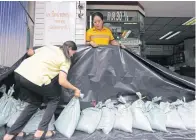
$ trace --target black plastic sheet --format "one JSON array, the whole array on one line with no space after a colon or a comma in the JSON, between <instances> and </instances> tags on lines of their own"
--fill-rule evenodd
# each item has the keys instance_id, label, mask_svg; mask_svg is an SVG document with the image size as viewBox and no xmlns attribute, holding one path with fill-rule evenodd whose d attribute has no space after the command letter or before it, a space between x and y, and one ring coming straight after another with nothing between
<instances>
[{"instance_id":1,"label":"black plastic sheet","mask_svg":"<svg viewBox=\"0 0 196 140\"><path fill-rule=\"evenodd\" d=\"M87 46L80 46L77 52L74 56L72 60L72 65L70 70L68 74L68 78L70 82L79 88L84 95L85 93L84 99L81 100L81 103L90 103L93 101L103 101L109 98L115 98L119 95L135 95L135 92L140 92L150 100L156 96L162 96L163 101L174 101L177 99L182 99L184 96L188 102L195 98L195 86L194 79L187 77L179 75L149 60L143 58L133 53L128 50L124 49L114 46L106 46L94 48ZM0 75L0 85L5 83L10 86L14 83L13 72L27 56L26 53L22 58L17 61L8 71ZM61 104L67 103L73 94L70 90L63 89L62 96L62 100Z\"/></svg>"},{"instance_id":2,"label":"black plastic sheet","mask_svg":"<svg viewBox=\"0 0 196 140\"><path fill-rule=\"evenodd\" d=\"M162 96L163 101L174 101L177 99L182 99L182 97L185 97L187 101L193 100L195 96L195 86L194 79L187 77L182 76L167 69L149 60L143 58L127 50L121 49L119 47L111 46L105 46L97 48L85 47L81 47L76 54L73 59L73 64L69 72L68 79L81 90L81 92L85 94L85 96L82 102L90 102L94 100L99 101L105 100L109 98L113 98L120 94L135 94L135 92L140 92L150 100L156 96ZM65 95L69 93L64 92Z\"/></svg>"}]
</instances>

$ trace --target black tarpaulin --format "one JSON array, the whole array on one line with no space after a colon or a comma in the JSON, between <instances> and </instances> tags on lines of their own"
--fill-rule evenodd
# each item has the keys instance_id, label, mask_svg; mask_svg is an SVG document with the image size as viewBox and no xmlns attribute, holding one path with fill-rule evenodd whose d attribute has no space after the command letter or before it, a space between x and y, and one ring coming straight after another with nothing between
<instances>
[{"instance_id":1,"label":"black tarpaulin","mask_svg":"<svg viewBox=\"0 0 196 140\"><path fill-rule=\"evenodd\" d=\"M78 87L85 96L81 101L82 102L102 101L111 98L115 98L119 94L133 94L136 92L140 92L148 98L149 100L156 96L162 96L163 101L174 101L177 99L181 99L185 96L187 101L193 100L195 96L195 86L194 79L179 75L149 60L143 58L125 49L121 49L115 46L105 46L96 48L92 48L87 46L79 46L79 48L72 60L72 65L70 70L68 74L68 78L72 84ZM25 54L21 59L16 62L8 71L0 75L0 82L1 84L5 83L10 85L14 83L13 76L13 72L19 65L27 56ZM66 102L70 99L71 91L64 89L62 95L62 101Z\"/></svg>"},{"instance_id":2,"label":"black tarpaulin","mask_svg":"<svg viewBox=\"0 0 196 140\"><path fill-rule=\"evenodd\" d=\"M174 101L177 99L181 99L185 96L187 101L194 100L195 96L195 86L194 79L182 76L179 75L155 63L130 52L130 51L122 49L112 46L108 46L96 48L92 48L87 46L80 46L75 56L73 57L72 62L73 62L70 70L68 74L68 78L71 82L73 84L77 86L85 96L83 100L81 100L81 104L85 103L89 103L93 100L99 101L108 99L109 98L116 98L120 94L126 95L129 94L134 94L139 91L144 95L150 100L152 98L156 96L162 96L164 101ZM133 140L147 139L158 140L163 139L167 140L172 139L194 139L195 135L194 131L190 130L185 131L183 130L169 130L170 133L164 133L159 131L152 133L145 132L140 130L133 129L133 133L131 134L116 130L112 130L110 134L106 135L99 131L97 131L91 135L82 132L76 131L72 137L73 140L80 139L93 139L97 140L101 139L106 140L112 140L117 139L128 140L135 139ZM27 56L26 54L20 59L11 67L5 71L0 74L0 86L5 83L8 87L15 83L13 76L13 72ZM67 103L73 93L69 90L63 89L62 96L62 104ZM56 137L52 138L55 140L60 139L68 139L58 133ZM0 140L5 133L5 128L0 128ZM24 138L28 140L32 139L33 135L31 135ZM19 92L18 94L16 90L15 96L17 99Z\"/></svg>"},{"instance_id":3,"label":"black tarpaulin","mask_svg":"<svg viewBox=\"0 0 196 140\"><path fill-rule=\"evenodd\" d=\"M113 97L119 94L131 94L136 92L140 92L144 95L149 99L151 99L156 96L162 96L163 101L174 101L177 99L182 99L182 97L186 97L187 101L193 100L195 95L195 86L194 79L187 77L178 75L178 74L173 72L168 69L161 66L149 60L143 58L127 50L121 49L119 47L111 46L105 46L97 48L85 47L81 47L78 52L73 59L73 65L69 72L68 79L82 91L85 95L83 102L88 102L93 100L100 101L108 99Z\"/></svg>"}]
</instances>

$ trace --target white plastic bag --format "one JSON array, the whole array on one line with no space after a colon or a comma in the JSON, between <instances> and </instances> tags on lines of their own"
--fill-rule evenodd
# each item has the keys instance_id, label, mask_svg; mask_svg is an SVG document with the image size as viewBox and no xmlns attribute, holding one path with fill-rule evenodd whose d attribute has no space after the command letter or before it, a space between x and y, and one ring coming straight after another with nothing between
<instances>
[{"instance_id":1,"label":"white plastic bag","mask_svg":"<svg viewBox=\"0 0 196 140\"><path fill-rule=\"evenodd\" d=\"M142 100L142 96L140 92L135 93L138 95L139 99L135 101L132 105L131 110L132 110L133 124L133 128L135 128L147 131L153 132L152 128L151 127L150 123L148 119L145 115L146 111L145 108L145 104Z\"/></svg>"},{"instance_id":2,"label":"white plastic bag","mask_svg":"<svg viewBox=\"0 0 196 140\"><path fill-rule=\"evenodd\" d=\"M6 93L6 86L4 85L2 85L0 89L0 90L3 94L3 95L0 99L0 111L3 110L3 109L7 102L8 97L9 97Z\"/></svg>"},{"instance_id":3,"label":"white plastic bag","mask_svg":"<svg viewBox=\"0 0 196 140\"><path fill-rule=\"evenodd\" d=\"M3 92L1 93L6 94L6 85L2 85L0 88L0 92Z\"/></svg>"},{"instance_id":4,"label":"white plastic bag","mask_svg":"<svg viewBox=\"0 0 196 140\"><path fill-rule=\"evenodd\" d=\"M178 104L175 102L170 104L169 102L161 102L160 105L160 107L164 112L167 116L166 127L173 128L181 129L183 130L187 130L177 110L177 108L176 110Z\"/></svg>"},{"instance_id":5,"label":"white plastic bag","mask_svg":"<svg viewBox=\"0 0 196 140\"><path fill-rule=\"evenodd\" d=\"M129 132L131 133L132 131L132 118L131 105L124 105L120 104L122 105L118 105L118 110L116 112L116 117L114 125L114 128L122 131Z\"/></svg>"},{"instance_id":6,"label":"white plastic bag","mask_svg":"<svg viewBox=\"0 0 196 140\"><path fill-rule=\"evenodd\" d=\"M165 113L163 112L158 104L156 104L156 102L161 100L161 97L157 98L156 96L152 101L147 101L145 104L147 113L146 114L147 117L149 121L152 128L153 129L159 130L162 131L167 132L166 125L167 117Z\"/></svg>"},{"instance_id":7,"label":"white plastic bag","mask_svg":"<svg viewBox=\"0 0 196 140\"><path fill-rule=\"evenodd\" d=\"M19 105L17 106L16 107L17 110L16 113L12 114L10 118L9 119L8 123L7 124L8 127L11 127L15 122L18 118L24 109L27 107L28 103L27 102L23 102L19 100L18 99Z\"/></svg>"},{"instance_id":8,"label":"white plastic bag","mask_svg":"<svg viewBox=\"0 0 196 140\"><path fill-rule=\"evenodd\" d=\"M28 134L32 134L33 133L37 130L40 123L42 119L45 112L45 110L42 110L38 109L36 113L33 115L24 128L23 131L24 132ZM55 119L54 116L53 116L48 126L48 130L52 130L51 131L55 129L54 126Z\"/></svg>"},{"instance_id":9,"label":"white plastic bag","mask_svg":"<svg viewBox=\"0 0 196 140\"><path fill-rule=\"evenodd\" d=\"M195 99L194 101L187 103L186 104L184 100L184 103L177 108L177 110L184 124L187 129L196 129L195 122L196 122L195 113Z\"/></svg>"},{"instance_id":10,"label":"white plastic bag","mask_svg":"<svg viewBox=\"0 0 196 140\"><path fill-rule=\"evenodd\" d=\"M101 129L105 134L109 134L109 133L113 128L115 121L115 109L113 104L111 100L112 99L107 100L105 103L106 107L103 107L102 110L102 114L101 119L97 128L99 130Z\"/></svg>"},{"instance_id":11,"label":"white plastic bag","mask_svg":"<svg viewBox=\"0 0 196 140\"><path fill-rule=\"evenodd\" d=\"M81 113L80 119L78 124L76 130L82 131L90 134L94 132L96 129L100 121L102 113L101 110L102 109L96 108L91 107L89 108L84 109Z\"/></svg>"},{"instance_id":12,"label":"white plastic bag","mask_svg":"<svg viewBox=\"0 0 196 140\"><path fill-rule=\"evenodd\" d=\"M55 121L55 126L58 131L65 136L69 138L72 136L77 126L80 116L80 106L79 99L75 97L74 96L71 100L61 113L56 122Z\"/></svg>"},{"instance_id":13,"label":"white plastic bag","mask_svg":"<svg viewBox=\"0 0 196 140\"><path fill-rule=\"evenodd\" d=\"M12 96L12 95L14 92L14 86L15 85L11 86L7 94L5 93L4 92L3 96L0 101L0 127L6 124L8 124L6 123L10 120L9 119L13 113L14 114L16 111L16 106L17 106L19 102L15 99Z\"/></svg>"}]
</instances>

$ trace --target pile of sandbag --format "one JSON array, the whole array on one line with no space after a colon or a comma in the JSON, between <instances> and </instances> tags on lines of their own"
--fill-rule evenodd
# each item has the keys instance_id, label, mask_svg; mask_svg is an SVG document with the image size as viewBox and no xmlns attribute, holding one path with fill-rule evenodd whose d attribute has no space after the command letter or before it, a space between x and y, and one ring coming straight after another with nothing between
<instances>
[{"instance_id":1,"label":"pile of sandbag","mask_svg":"<svg viewBox=\"0 0 196 140\"><path fill-rule=\"evenodd\" d=\"M124 101L126 100L121 96L119 97L117 104L110 99L106 100L105 103L100 102L94 107L86 108L80 112L80 106L78 98L73 98L70 102L65 108L58 119L55 123L57 130L65 136L69 138L73 135L75 130L81 131L86 133L91 134L97 130L103 131L103 133L108 134L113 130L111 129L117 129L126 132L132 133L132 128L134 128L152 132L155 130L167 132L167 128L173 128L185 130L188 129L195 129L194 123L195 121L194 112L195 114L195 101L188 103L184 102L186 101L178 100L173 103L163 102L157 103L161 101L161 97L155 97L150 101L144 102L141 92L137 92L138 99L132 103Z\"/></svg>"},{"instance_id":2,"label":"pile of sandbag","mask_svg":"<svg viewBox=\"0 0 196 140\"><path fill-rule=\"evenodd\" d=\"M56 121L53 116L49 126L49 130L53 130L55 129L53 125L54 124L56 128L60 133L69 138L74 134L75 130L81 131L90 134L94 133L97 129L103 131L103 133L108 134L113 130L111 129L117 129L125 132L132 133L132 128L140 129L145 131L154 132L154 130L162 131L168 133L167 128L173 128L185 130L190 129L195 129L195 100L186 104L185 100L178 100L172 103L166 102L160 102L162 97L155 97L150 101L144 102L142 95L139 91L135 94L140 98L132 103L127 101L121 96L115 102L110 99L106 100L104 103L100 102L94 107L87 108L81 111L79 98L73 97L71 101L67 104ZM6 87L0 87L2 93L3 91L3 96L0 100L0 126L7 124L7 126L11 127L24 109L28 104L23 102L19 100L15 100L12 96L14 91L12 86L6 94ZM25 127L23 131L27 133L32 133L36 131L44 113L44 110L38 110L35 114L34 114ZM84 96L81 94L81 98Z\"/></svg>"},{"instance_id":3,"label":"pile of sandbag","mask_svg":"<svg viewBox=\"0 0 196 140\"><path fill-rule=\"evenodd\" d=\"M21 102L20 100L17 100L12 97L12 95L14 92L14 85L9 88L11 89L9 89L7 94L6 92L6 87L4 84L0 89L2 90L0 91L4 94L3 95L0 99L0 127L1 127L7 124L10 119L10 117L16 113L17 111L17 106L20 106Z\"/></svg>"},{"instance_id":4,"label":"pile of sandbag","mask_svg":"<svg viewBox=\"0 0 196 140\"><path fill-rule=\"evenodd\" d=\"M0 88L0 92L4 93L3 94L3 95L0 99L0 127L6 125L9 127L11 127L15 122L18 118L22 112L28 105L29 104L20 100L17 100L12 96L14 92L14 85L10 87L7 94L6 92L6 86L4 85L3 84ZM42 110L38 109L37 111L31 118L25 126L23 130L23 132L26 132L27 134L34 133L38 128L39 124L41 121L44 114L45 110ZM54 126L55 119L54 116L53 116L48 127L48 130L53 130L55 129Z\"/></svg>"},{"instance_id":5,"label":"pile of sandbag","mask_svg":"<svg viewBox=\"0 0 196 140\"><path fill-rule=\"evenodd\" d=\"M195 109L196 111L195 104L195 100L188 103L185 102L185 98L184 101L178 99L176 102L171 103L165 102L167 103L162 102L160 103L160 107L164 112L167 116L166 127L175 128L184 130L191 129L196 129L195 124Z\"/></svg>"}]
</instances>

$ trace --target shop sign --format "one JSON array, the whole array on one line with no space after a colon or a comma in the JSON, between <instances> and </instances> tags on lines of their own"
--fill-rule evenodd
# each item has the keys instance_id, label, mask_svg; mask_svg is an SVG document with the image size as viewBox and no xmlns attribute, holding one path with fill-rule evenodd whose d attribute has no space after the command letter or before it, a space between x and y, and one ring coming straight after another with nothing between
<instances>
[{"instance_id":1,"label":"shop sign","mask_svg":"<svg viewBox=\"0 0 196 140\"><path fill-rule=\"evenodd\" d=\"M108 11L107 14L107 21L121 21L122 22L123 21L128 22L129 20L128 12L126 11L111 11L113 12Z\"/></svg>"},{"instance_id":2,"label":"shop sign","mask_svg":"<svg viewBox=\"0 0 196 140\"><path fill-rule=\"evenodd\" d=\"M62 44L67 40L71 40L75 41L75 27L76 11L76 7L75 9L76 2L62 1L64 2L46 2L45 21L45 44L61 45Z\"/></svg>"}]
</instances>

